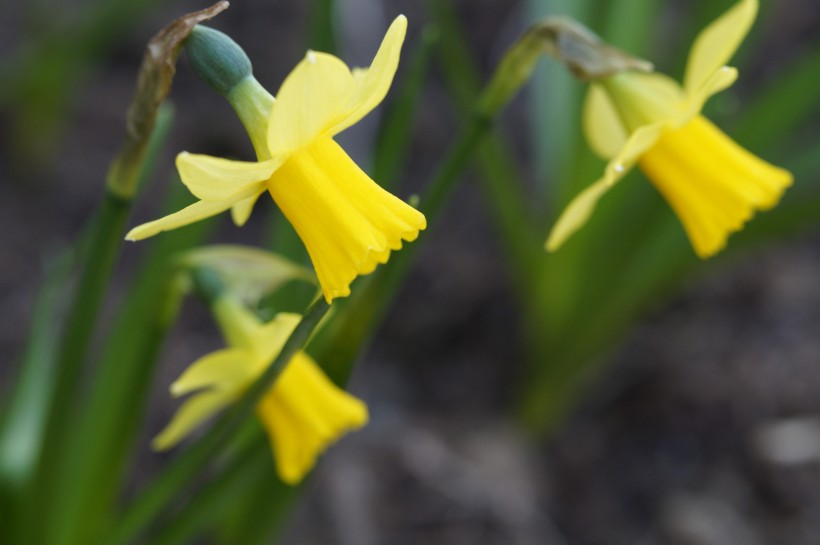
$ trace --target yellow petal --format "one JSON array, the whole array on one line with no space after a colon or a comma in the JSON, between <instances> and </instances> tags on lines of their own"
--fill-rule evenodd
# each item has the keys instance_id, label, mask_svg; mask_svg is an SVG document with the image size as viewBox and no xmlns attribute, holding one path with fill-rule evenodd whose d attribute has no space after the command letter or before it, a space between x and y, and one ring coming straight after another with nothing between
<instances>
[{"instance_id":1,"label":"yellow petal","mask_svg":"<svg viewBox=\"0 0 820 545\"><path fill-rule=\"evenodd\" d=\"M728 63L752 26L758 10L758 0L741 0L723 15L714 21L701 32L696 39L690 52L684 79L684 88L688 94L697 93L712 75L716 71Z\"/></svg>"},{"instance_id":2,"label":"yellow petal","mask_svg":"<svg viewBox=\"0 0 820 545\"><path fill-rule=\"evenodd\" d=\"M280 312L273 319L262 326L254 332L253 343L255 352L260 356L259 361L266 362L257 372L261 373L273 360L281 351L285 343L301 320L302 315L294 313Z\"/></svg>"},{"instance_id":3,"label":"yellow petal","mask_svg":"<svg viewBox=\"0 0 820 545\"><path fill-rule=\"evenodd\" d=\"M328 54L310 51L284 81L273 105L268 130L268 144L272 157L288 155L312 142L317 136L324 132L332 120L336 119L343 106L347 104L353 92L353 77L349 69L340 59Z\"/></svg>"},{"instance_id":4,"label":"yellow petal","mask_svg":"<svg viewBox=\"0 0 820 545\"><path fill-rule=\"evenodd\" d=\"M225 348L211 353L197 360L186 369L183 373L171 386L171 391L174 396L180 396L198 390L206 388L222 389L228 387L240 385L246 385L252 381L254 377L249 371L253 354L246 350L235 348Z\"/></svg>"},{"instance_id":5,"label":"yellow petal","mask_svg":"<svg viewBox=\"0 0 820 545\"><path fill-rule=\"evenodd\" d=\"M204 155L198 155L184 152L177 155L176 164L182 181L195 196L202 200L216 201L229 200L236 202L254 195L264 192L263 184L281 163L282 159L272 159L261 162L249 162L235 161Z\"/></svg>"},{"instance_id":6,"label":"yellow petal","mask_svg":"<svg viewBox=\"0 0 820 545\"><path fill-rule=\"evenodd\" d=\"M237 392L222 390L201 392L184 402L169 424L152 440L152 447L156 450L165 450L172 447L188 435L191 431L224 407L236 400Z\"/></svg>"},{"instance_id":7,"label":"yellow petal","mask_svg":"<svg viewBox=\"0 0 820 545\"><path fill-rule=\"evenodd\" d=\"M605 79L601 81L617 113L627 132L631 133L639 128L649 124L660 123L677 123L685 95L679 84L667 76L657 73L623 72Z\"/></svg>"},{"instance_id":8,"label":"yellow petal","mask_svg":"<svg viewBox=\"0 0 820 545\"><path fill-rule=\"evenodd\" d=\"M391 251L401 248L403 241L413 241L426 226L424 215L383 189L367 176L332 139L323 137L317 139L312 145L293 155L272 177L268 184L269 191L279 207L300 236L311 258L325 297L329 301L336 297L350 295L349 285L358 275L370 273L379 263L387 262Z\"/></svg>"},{"instance_id":9,"label":"yellow petal","mask_svg":"<svg viewBox=\"0 0 820 545\"><path fill-rule=\"evenodd\" d=\"M567 239L585 224L591 216L600 198L633 167L636 161L649 149L653 146L660 136L663 128L663 124L655 124L642 127L632 134L618 153L606 166L603 177L588 187L572 200L562 213L552 230L545 245L547 251L554 251L561 247Z\"/></svg>"},{"instance_id":10,"label":"yellow petal","mask_svg":"<svg viewBox=\"0 0 820 545\"><path fill-rule=\"evenodd\" d=\"M234 224L239 227L243 226L247 221L252 212L256 202L261 194L262 193L257 193L235 204L231 209L231 214Z\"/></svg>"},{"instance_id":11,"label":"yellow petal","mask_svg":"<svg viewBox=\"0 0 820 545\"><path fill-rule=\"evenodd\" d=\"M347 432L362 427L368 420L367 408L364 403L335 386L306 353L300 351L293 358L274 385L257 406L257 413L268 434L275 457L278 472L283 481L289 484L296 484L312 469L318 456L330 445Z\"/></svg>"},{"instance_id":12,"label":"yellow petal","mask_svg":"<svg viewBox=\"0 0 820 545\"><path fill-rule=\"evenodd\" d=\"M263 325L260 319L236 297L228 296L218 297L212 306L213 314L228 345L252 352L256 352L256 338Z\"/></svg>"},{"instance_id":13,"label":"yellow petal","mask_svg":"<svg viewBox=\"0 0 820 545\"><path fill-rule=\"evenodd\" d=\"M738 76L738 71L732 67L722 67L716 71L695 91L688 96L678 126L681 126L700 113L706 101L715 94L731 86L736 80Z\"/></svg>"},{"instance_id":14,"label":"yellow petal","mask_svg":"<svg viewBox=\"0 0 820 545\"><path fill-rule=\"evenodd\" d=\"M592 150L599 156L605 159L610 159L622 148L627 139L627 132L614 106L603 87L593 82L586 96L583 112L583 127L586 138Z\"/></svg>"},{"instance_id":15,"label":"yellow petal","mask_svg":"<svg viewBox=\"0 0 820 545\"><path fill-rule=\"evenodd\" d=\"M382 102L388 91L398 66L401 48L406 35L407 21L406 16L400 15L393 22L387 32L377 53L368 69L354 69L354 79L355 85L352 95L336 117L325 130L326 136L332 136L355 124Z\"/></svg>"},{"instance_id":16,"label":"yellow petal","mask_svg":"<svg viewBox=\"0 0 820 545\"><path fill-rule=\"evenodd\" d=\"M551 231L546 243L546 250L552 252L560 248L568 238L584 225L590 218L601 196L607 192L611 186L603 180L599 180L588 187L575 197L564 210Z\"/></svg>"},{"instance_id":17,"label":"yellow petal","mask_svg":"<svg viewBox=\"0 0 820 545\"><path fill-rule=\"evenodd\" d=\"M721 250L726 244L729 235L743 227L756 211L771 208L778 202L783 192L792 182L792 174L760 159L739 146L704 117L698 116L680 129L666 132L654 147L641 158L640 167L678 215L698 256L706 258Z\"/></svg>"},{"instance_id":18,"label":"yellow petal","mask_svg":"<svg viewBox=\"0 0 820 545\"><path fill-rule=\"evenodd\" d=\"M128 233L125 238L132 241L141 240L155 235L161 232L176 229L215 215L225 211L232 207L236 203L229 201L199 201L177 212L156 220L137 226Z\"/></svg>"}]
</instances>

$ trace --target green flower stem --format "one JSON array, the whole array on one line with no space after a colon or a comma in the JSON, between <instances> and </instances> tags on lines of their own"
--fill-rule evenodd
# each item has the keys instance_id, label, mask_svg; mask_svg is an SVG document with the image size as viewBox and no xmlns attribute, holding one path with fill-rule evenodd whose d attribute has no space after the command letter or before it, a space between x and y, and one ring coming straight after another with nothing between
<instances>
[{"instance_id":1,"label":"green flower stem","mask_svg":"<svg viewBox=\"0 0 820 545\"><path fill-rule=\"evenodd\" d=\"M391 190L400 180L404 165L406 155L409 151L411 134L430 67L433 50L439 42L440 32L434 25L426 25L422 30L420 43L415 50L409 62L409 68L403 78L402 84L384 117L382 128L376 140L376 150L374 154L372 173L372 178L385 189Z\"/></svg>"},{"instance_id":2,"label":"green flower stem","mask_svg":"<svg viewBox=\"0 0 820 545\"><path fill-rule=\"evenodd\" d=\"M140 421L144 415L159 353L169 330L176 319L181 294L174 275L178 253L201 242L211 230L214 221L204 221L148 242L149 249L141 268L137 270L125 301L118 309L117 318L110 328L81 412L73 422L71 439L66 445L58 478L51 487L56 509L48 525L46 542L52 545L70 545L86 542L100 530L101 523L111 512L118 493L125 480L132 449L140 430ZM177 210L190 202L190 196L178 179L173 179L166 205L168 211Z\"/></svg>"},{"instance_id":3,"label":"green flower stem","mask_svg":"<svg viewBox=\"0 0 820 545\"><path fill-rule=\"evenodd\" d=\"M75 255L73 251L64 251L47 269L34 306L24 353L6 410L0 437L0 489L8 500L4 506L0 506L0 520L12 520L11 507L17 505L20 493L34 469L34 463L41 447L50 397L53 386L53 377L57 360L57 341L59 337L61 318L65 310L65 298L64 285L69 279Z\"/></svg>"},{"instance_id":4,"label":"green flower stem","mask_svg":"<svg viewBox=\"0 0 820 545\"><path fill-rule=\"evenodd\" d=\"M232 439L245 421L251 416L258 402L269 389L296 351L303 347L331 306L322 298L312 304L285 344L280 354L263 374L243 396L232 410L221 418L217 424L200 440L169 464L168 468L140 494L107 535L98 542L105 545L125 545L134 541L159 517L167 512L176 497L208 464Z\"/></svg>"},{"instance_id":5,"label":"green flower stem","mask_svg":"<svg viewBox=\"0 0 820 545\"><path fill-rule=\"evenodd\" d=\"M68 319L68 324L64 339L58 372L57 387L52 401L56 411L64 409L71 390L76 385L94 328L101 303L122 243L125 226L131 207L131 200L120 197L110 192L106 192L97 218L88 252L84 260L83 269Z\"/></svg>"},{"instance_id":6,"label":"green flower stem","mask_svg":"<svg viewBox=\"0 0 820 545\"><path fill-rule=\"evenodd\" d=\"M96 216L83 242L85 250L80 258L80 275L67 316L55 372L53 393L51 397L45 433L35 476L29 484L22 514L21 529L23 542L41 542L37 537L47 527L42 522L42 514L50 512L53 502L51 487L59 470L59 461L65 452L64 444L72 433L71 422L76 410L87 351L94 332L98 314L122 244L127 220L130 214L133 198L114 191L109 184ZM139 171L126 173L142 183L150 174L167 135L173 116L171 107L162 107L160 111L142 162L129 167Z\"/></svg>"},{"instance_id":7,"label":"green flower stem","mask_svg":"<svg viewBox=\"0 0 820 545\"><path fill-rule=\"evenodd\" d=\"M536 270L536 264L543 254L541 234L537 232L532 212L520 188L524 187L517 172L517 161L496 135L489 135L483 141L476 159L479 173L478 180L487 196L486 202L501 234L512 268L514 283L523 297L529 292L533 274ZM428 3L441 30L441 37L438 52L443 74L454 103L463 118L467 119L475 113L469 109L472 104L494 104L498 110L484 113L492 117L507 104L482 98L480 79L474 58L466 44L463 30L448 1L432 1ZM491 84L498 80L495 76L490 79Z\"/></svg>"},{"instance_id":8,"label":"green flower stem","mask_svg":"<svg viewBox=\"0 0 820 545\"><path fill-rule=\"evenodd\" d=\"M87 251L82 259L82 268L79 281L67 319L56 380L56 386L52 401L50 429L60 429L73 401L73 393L77 385L102 301L122 244L126 223L131 211L133 196L127 197L108 188L105 194L89 236ZM169 131L173 116L172 109L161 108L143 162L132 167L140 179L139 185L148 177Z\"/></svg>"},{"instance_id":9,"label":"green flower stem","mask_svg":"<svg viewBox=\"0 0 820 545\"><path fill-rule=\"evenodd\" d=\"M336 16L336 4L335 0L314 0L311 7L309 21L309 39L308 48L336 55L337 47L336 31L334 23Z\"/></svg>"},{"instance_id":10,"label":"green flower stem","mask_svg":"<svg viewBox=\"0 0 820 545\"><path fill-rule=\"evenodd\" d=\"M44 439L39 457L38 467L25 498L21 533L21 542L41 542L35 537L46 528L40 521L39 516L43 511L50 512L53 502L49 490L57 476L59 461L64 451L63 445L71 434L70 422L76 407L85 354L93 331L100 305L118 253L131 203L107 192L89 240L88 252L82 261L83 269L68 316L56 367Z\"/></svg>"},{"instance_id":11,"label":"green flower stem","mask_svg":"<svg viewBox=\"0 0 820 545\"><path fill-rule=\"evenodd\" d=\"M192 542L197 538L203 527L217 518L237 501L243 501L259 481L261 476L273 471L270 451L265 436L260 433L259 440L238 454L231 465L201 489L188 503L182 511L173 517L151 540L152 545L185 545ZM234 541L234 543L247 543L244 541Z\"/></svg>"},{"instance_id":12,"label":"green flower stem","mask_svg":"<svg viewBox=\"0 0 820 545\"><path fill-rule=\"evenodd\" d=\"M310 345L311 351L334 381L341 384L346 382L357 357L376 326L382 319L409 268L416 253L421 245L416 242L391 255L390 260L372 275L359 280L351 296L342 302L338 311L330 323L325 326ZM425 213L429 228L433 226L453 189L491 126L491 118L476 112L439 167L421 201L419 208Z\"/></svg>"}]
</instances>

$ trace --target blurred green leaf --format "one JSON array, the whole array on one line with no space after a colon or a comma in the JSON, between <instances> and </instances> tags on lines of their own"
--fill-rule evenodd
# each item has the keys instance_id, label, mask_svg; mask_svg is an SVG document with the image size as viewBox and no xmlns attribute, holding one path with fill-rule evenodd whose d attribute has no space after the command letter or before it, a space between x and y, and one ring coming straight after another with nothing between
<instances>
[{"instance_id":1,"label":"blurred green leaf","mask_svg":"<svg viewBox=\"0 0 820 545\"><path fill-rule=\"evenodd\" d=\"M337 43L334 22L336 18L335 7L335 0L312 0L311 7L309 25L309 38L308 48L333 54L337 53Z\"/></svg>"},{"instance_id":2,"label":"blurred green leaf","mask_svg":"<svg viewBox=\"0 0 820 545\"><path fill-rule=\"evenodd\" d=\"M794 132L820 110L820 102L817 98L817 76L820 71L820 47L806 53L797 61L770 79L743 108L738 120L732 127L731 134L739 142L752 150L764 150L773 146L790 144Z\"/></svg>"},{"instance_id":3,"label":"blurred green leaf","mask_svg":"<svg viewBox=\"0 0 820 545\"><path fill-rule=\"evenodd\" d=\"M416 118L426 79L429 72L431 55L439 39L440 33L437 27L428 25L423 28L420 43L413 52L410 67L383 122L376 146L373 168L373 179L386 189L391 189L399 180L405 158L410 149L412 128Z\"/></svg>"},{"instance_id":4,"label":"blurred green leaf","mask_svg":"<svg viewBox=\"0 0 820 545\"><path fill-rule=\"evenodd\" d=\"M54 519L48 524L49 536L47 542L56 545L86 543L110 515L118 492L125 481L127 465L139 433L159 352L176 313L172 282L178 253L201 242L213 227L214 221L204 221L163 235L150 243L150 250L137 274L113 326L109 332L87 399L72 425L73 432L61 461L64 467L52 487L54 498ZM177 178L171 185L171 192L166 209L170 212L189 204L191 197Z\"/></svg>"},{"instance_id":5,"label":"blurred green leaf","mask_svg":"<svg viewBox=\"0 0 820 545\"><path fill-rule=\"evenodd\" d=\"M518 167L518 162L495 133L483 138L475 156L480 171L478 177L487 196L486 200L503 240L515 280L514 284L526 293L530 285L529 276L536 272L534 264L541 252L540 234L534 232L535 221L532 216ZM441 43L437 49L443 75L454 105L463 119L468 119L473 113L472 107L478 99L481 88L481 81L473 54L468 47L464 31L449 1L429 1L428 5L441 32Z\"/></svg>"},{"instance_id":6,"label":"blurred green leaf","mask_svg":"<svg viewBox=\"0 0 820 545\"><path fill-rule=\"evenodd\" d=\"M227 463L226 467L210 481L200 488L187 504L152 537L151 544L156 545L185 545L200 537L206 532L212 532L216 523L221 520L239 504L246 502L260 484L269 485L274 469L272 458L265 436L261 430L257 430L257 440ZM251 526L264 524L268 519L249 520ZM246 539L231 539L228 543L249 543ZM276 492L272 489L266 489L267 498Z\"/></svg>"},{"instance_id":7,"label":"blurred green leaf","mask_svg":"<svg viewBox=\"0 0 820 545\"><path fill-rule=\"evenodd\" d=\"M35 302L23 357L19 369L19 375L14 383L10 403L0 436L0 487L11 496L18 494L32 474L42 442L53 384L54 370L57 360L57 347L61 329L61 320L65 313L69 295L65 289L69 282L75 255L71 252L66 251L49 266Z\"/></svg>"},{"instance_id":8,"label":"blurred green leaf","mask_svg":"<svg viewBox=\"0 0 820 545\"><path fill-rule=\"evenodd\" d=\"M572 158L580 141L580 130L579 117L583 86L570 75L564 67L554 62L543 62L534 75L530 88L529 101L532 122L530 128L536 176L537 199L541 204L539 211L544 212L546 203L563 203L568 201L568 194L574 192L577 186L571 183ZM588 0L526 0L525 5L523 26L527 26L540 18L557 15L568 16L589 24L592 3Z\"/></svg>"}]
</instances>

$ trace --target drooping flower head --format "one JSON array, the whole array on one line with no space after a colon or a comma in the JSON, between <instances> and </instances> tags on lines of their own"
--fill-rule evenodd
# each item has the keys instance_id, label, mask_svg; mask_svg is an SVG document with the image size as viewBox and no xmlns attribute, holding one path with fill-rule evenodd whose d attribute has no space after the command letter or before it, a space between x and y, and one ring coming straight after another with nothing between
<instances>
[{"instance_id":1,"label":"drooping flower head","mask_svg":"<svg viewBox=\"0 0 820 545\"><path fill-rule=\"evenodd\" d=\"M335 135L359 121L383 100L395 74L407 24L405 16L399 16L391 25L370 67L351 71L340 59L328 54L310 51L283 82L275 101L250 74L225 92L249 133L257 154L258 162L234 161L202 155L181 153L176 160L182 181L199 200L183 210L133 229L126 238L138 240L206 218L230 209L235 223L240 226L246 222L258 197L265 192L269 193L300 236L308 251L326 300L349 295L351 282L360 274L367 274L388 260L391 251L400 249L403 241L413 241L427 224L421 213L380 187L363 172L333 139Z\"/></svg>"},{"instance_id":2,"label":"drooping flower head","mask_svg":"<svg viewBox=\"0 0 820 545\"><path fill-rule=\"evenodd\" d=\"M664 197L678 216L698 256L702 258L710 257L725 247L728 236L739 229L759 210L765 210L776 205L785 189L793 182L791 174L760 159L738 145L699 113L708 98L732 85L737 77L737 70L726 66L752 25L758 9L758 0L742 0L701 32L691 49L682 86L663 74L626 71L592 82L584 107L583 127L589 144L596 153L609 161L601 178L578 195L560 216L547 241L547 250L556 250L572 234L587 222L600 198L636 164Z\"/></svg>"},{"instance_id":3,"label":"drooping flower head","mask_svg":"<svg viewBox=\"0 0 820 545\"><path fill-rule=\"evenodd\" d=\"M194 392L184 403L167 426L154 440L153 447L161 451L172 447L203 422L219 411L237 401L274 360L301 318L298 314L280 313L271 322L263 323L240 303L229 297L220 297L214 304L214 311L229 347L204 356L192 364L170 388L176 397ZM335 386L306 352L300 351L295 354L271 388L256 406L256 413L268 434L280 479L289 484L297 484L314 465L318 456L342 435L365 425L369 419L365 403Z\"/></svg>"}]
</instances>

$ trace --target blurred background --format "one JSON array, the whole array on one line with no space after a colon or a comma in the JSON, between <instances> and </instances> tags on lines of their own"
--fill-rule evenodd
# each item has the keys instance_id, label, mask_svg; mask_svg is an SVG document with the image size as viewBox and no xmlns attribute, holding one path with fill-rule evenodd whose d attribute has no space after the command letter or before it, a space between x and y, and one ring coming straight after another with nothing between
<instances>
[{"instance_id":1,"label":"blurred background","mask_svg":"<svg viewBox=\"0 0 820 545\"><path fill-rule=\"evenodd\" d=\"M333 448L318 467L286 527L283 543L402 544L740 545L820 543L820 236L820 214L774 231L779 237L698 267L662 296L652 297L620 341L594 353L598 371L552 434L533 433L516 417L521 389L533 373L523 339L526 327L503 244L474 172L467 172L438 224L419 238L424 248L390 314L361 358L350 387L370 405L371 424ZM0 351L7 356L0 370L0 393L7 397L44 266L77 235L102 196L105 173L123 138L125 117L145 42L172 18L207 6L190 0L41 0L5 2L0 9L0 228L3 249L0 264ZM717 98L711 111L731 136L734 125L750 136L740 141L776 164L799 153L796 185L818 183L820 151L815 97L820 65L820 5L811 0L768 1L737 61L742 77L731 95ZM256 78L273 93L307 48L332 49L351 66L368 64L390 21L400 12L409 16L410 28L394 90L380 109L339 138L356 161L368 166L379 137L379 119L396 99L423 36L447 35L449 28L433 25L439 2L337 0L331 19L321 17L330 1L243 0L210 23L235 38L253 60ZM697 31L734 2L638 1L653 24L635 29L611 14L630 2L549 0L452 0L483 81L508 46L539 15L571 14L625 48L636 43L660 70L679 79L688 48ZM578 138L578 108L585 88L545 60L537 77L503 114L496 129L518 164L522 193L548 208L543 188L558 184L563 145ZM228 104L197 79L181 56L171 97L176 113L169 140L129 226L160 216L160 202L173 183L173 158L180 150L250 159L253 149ZM434 47L423 86L413 111L411 144L395 185L402 199L422 190L462 123ZM190 300L165 347L133 473L134 488L171 456L150 451L149 441L176 409L166 388L191 361L222 344L203 304ZM246 228L236 229L224 215L213 222L213 241L265 245L271 241L274 205L263 198ZM143 248L127 245L106 304L111 311L121 301ZM761 102L761 92L782 81L792 86L776 96L796 99ZM744 112L751 107L769 124L743 127ZM546 238L548 222L534 240Z\"/></svg>"}]
</instances>

